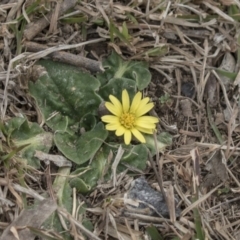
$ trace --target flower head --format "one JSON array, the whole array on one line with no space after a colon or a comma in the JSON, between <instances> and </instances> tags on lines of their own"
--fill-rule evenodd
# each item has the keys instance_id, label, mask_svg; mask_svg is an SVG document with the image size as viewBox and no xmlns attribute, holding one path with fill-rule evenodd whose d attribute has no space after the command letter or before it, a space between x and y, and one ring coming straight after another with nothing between
<instances>
[{"instance_id":1,"label":"flower head","mask_svg":"<svg viewBox=\"0 0 240 240\"><path fill-rule=\"evenodd\" d=\"M101 118L103 122L107 123L105 128L110 131L115 131L116 136L120 136L124 135L124 141L127 146L131 142L132 135L142 143L146 142L144 137L142 133L152 134L156 128L156 123L159 122L158 118L151 116L142 116L151 110L154 106L153 102L149 102L150 98L146 97L142 99L142 93L138 92L134 97L130 105L130 99L127 91L123 89L122 94L122 104L118 99L112 95L108 96L111 102L106 102L105 104L106 108L114 115L106 115Z\"/></svg>"}]
</instances>

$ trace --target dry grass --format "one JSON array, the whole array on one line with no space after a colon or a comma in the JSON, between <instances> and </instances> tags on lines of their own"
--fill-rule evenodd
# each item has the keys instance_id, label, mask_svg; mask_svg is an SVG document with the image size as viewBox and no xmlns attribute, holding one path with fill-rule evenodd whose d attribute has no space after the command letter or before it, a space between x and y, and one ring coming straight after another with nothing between
<instances>
[{"instance_id":1,"label":"dry grass","mask_svg":"<svg viewBox=\"0 0 240 240\"><path fill-rule=\"evenodd\" d=\"M239 158L240 147L239 142L239 66L239 16L240 4L239 0L203 1L170 1L164 0L122 1L86 0L78 3L74 1L53 2L39 1L37 9L32 13L28 12L34 1L3 1L0 5L0 100L1 120L4 122L12 117L24 114L30 119L40 122L37 112L27 94L27 74L36 60L48 56L59 61L67 62L85 68L90 71L101 71L101 61L113 49L124 58L147 61L152 72L152 82L146 92L156 103L155 111L161 119L160 129L171 133L174 137L173 145L155 159L149 159L148 168L141 175L145 175L150 185L157 190L165 189L171 219L149 216L143 213L134 211L121 212L127 201L124 197L133 179L126 174L114 175L114 181L99 183L98 187L86 198L73 191L73 211L71 215L63 209L58 208L59 215L69 220L70 226L63 226L66 230L71 229L72 239L82 239L87 236L91 239L150 239L145 231L148 226L154 225L165 239L176 237L180 239L240 239L239 203L240 199L238 195L240 187ZM14 160L7 167L1 160L0 171L0 228L5 234L3 239L13 239L11 233L18 239L19 231L14 224L21 220L23 226L30 224L34 229L41 223L31 224L25 220L31 218L24 208L27 204L31 205L34 200L43 200L42 194L46 191L54 198L54 192L50 192L55 175L50 171L48 166L39 170L31 169L22 173L23 179L18 179L19 163ZM85 202L88 206L87 212L94 226L93 233L88 231L81 223L83 217L76 208ZM173 192L179 197L180 217L175 217L174 196ZM223 70L236 73L230 76L232 81L218 74L219 65ZM83 19L81 23L66 23L69 16ZM61 239L61 233L45 231L56 239ZM169 94L169 101L160 102L159 97ZM31 232L27 232L24 239L35 239ZM124 21L128 30L128 35L123 35ZM29 202L23 202L26 195ZM112 40L111 30L115 36ZM43 210L38 207L39 214ZM2 136L1 143L5 141Z\"/></svg>"}]
</instances>

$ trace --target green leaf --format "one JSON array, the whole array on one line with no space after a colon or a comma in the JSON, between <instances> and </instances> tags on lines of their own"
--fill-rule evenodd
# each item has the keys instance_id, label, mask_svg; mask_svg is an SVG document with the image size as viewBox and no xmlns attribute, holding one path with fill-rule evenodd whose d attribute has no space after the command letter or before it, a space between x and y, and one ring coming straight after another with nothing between
<instances>
[{"instance_id":1,"label":"green leaf","mask_svg":"<svg viewBox=\"0 0 240 240\"><path fill-rule=\"evenodd\" d=\"M114 37L116 36L123 42L130 47L131 47L131 44L125 34L126 34L126 29L124 29L124 33L120 32L118 28L114 25L114 23L110 20L109 30L110 32L110 38L112 43L114 41Z\"/></svg>"},{"instance_id":2,"label":"green leaf","mask_svg":"<svg viewBox=\"0 0 240 240\"><path fill-rule=\"evenodd\" d=\"M110 149L104 146L103 146L103 148L98 151L95 156L89 167L90 167L90 170L82 175L81 178L82 179L88 184L92 187L95 187L97 183L98 180L103 178L105 173L105 169L107 166L107 160L109 152L105 150Z\"/></svg>"},{"instance_id":3,"label":"green leaf","mask_svg":"<svg viewBox=\"0 0 240 240\"><path fill-rule=\"evenodd\" d=\"M89 172L91 169L91 167L89 166L87 167L79 167L74 171L71 174L71 178L69 182L69 183L72 188L76 188L77 191L83 194L84 194L88 193L91 189L91 186L85 182L81 179L81 176L85 173L89 174Z\"/></svg>"},{"instance_id":4,"label":"green leaf","mask_svg":"<svg viewBox=\"0 0 240 240\"><path fill-rule=\"evenodd\" d=\"M36 12L39 8L40 3L41 5L41 0L35 0L37 1L33 1L27 8L25 8L25 15L26 13L28 17L29 16L33 13L37 13ZM24 14L22 14L15 20L19 23L21 21L26 19L26 16L25 18Z\"/></svg>"},{"instance_id":5,"label":"green leaf","mask_svg":"<svg viewBox=\"0 0 240 240\"><path fill-rule=\"evenodd\" d=\"M148 226L146 229L146 231L150 237L151 239L152 240L162 240L164 239L162 235L160 235L160 234L155 226Z\"/></svg>"},{"instance_id":6,"label":"green leaf","mask_svg":"<svg viewBox=\"0 0 240 240\"><path fill-rule=\"evenodd\" d=\"M54 135L54 140L55 144L60 151L70 160L78 164L79 164L80 161L79 158L77 151L77 147L76 143L78 140L79 136L76 134L71 134L67 132L61 131L57 131Z\"/></svg>"},{"instance_id":7,"label":"green leaf","mask_svg":"<svg viewBox=\"0 0 240 240\"><path fill-rule=\"evenodd\" d=\"M7 161L9 160L15 155L23 149L29 145L30 144L25 144L27 145L24 145L14 149L9 153L3 156L0 156L0 161Z\"/></svg>"},{"instance_id":8,"label":"green leaf","mask_svg":"<svg viewBox=\"0 0 240 240\"><path fill-rule=\"evenodd\" d=\"M84 182L81 178L73 178L75 179L71 179L69 183L70 183L70 185L72 188L76 188L77 191L83 194L84 194L88 193L91 189L91 186L90 186Z\"/></svg>"},{"instance_id":9,"label":"green leaf","mask_svg":"<svg viewBox=\"0 0 240 240\"><path fill-rule=\"evenodd\" d=\"M216 69L216 71L219 75L227 77L231 80L234 81L237 75L237 73L229 72L224 70L218 69Z\"/></svg>"},{"instance_id":10,"label":"green leaf","mask_svg":"<svg viewBox=\"0 0 240 240\"><path fill-rule=\"evenodd\" d=\"M127 25L125 21L124 20L122 27L122 33L125 38L125 39L129 39L130 38L130 34L129 36Z\"/></svg>"},{"instance_id":11,"label":"green leaf","mask_svg":"<svg viewBox=\"0 0 240 240\"><path fill-rule=\"evenodd\" d=\"M53 138L51 133L47 132L46 132L36 123L32 123L23 118L13 118L8 122L6 124L6 130L11 141L11 144L19 149L22 147L23 148L19 153L20 157L26 160L27 160L28 164L32 166L37 168L40 166L39 159L38 159L34 157L35 153L36 150L41 151L48 153L52 145L52 140Z\"/></svg>"},{"instance_id":12,"label":"green leaf","mask_svg":"<svg viewBox=\"0 0 240 240\"><path fill-rule=\"evenodd\" d=\"M72 24L85 22L89 19L88 18L86 15L80 14L77 16L77 15L73 17L68 17L61 19L62 24L63 23Z\"/></svg>"},{"instance_id":13,"label":"green leaf","mask_svg":"<svg viewBox=\"0 0 240 240\"><path fill-rule=\"evenodd\" d=\"M155 47L146 51L141 55L144 55L150 57L159 57L163 56L167 54L169 50L167 46L162 46L164 47Z\"/></svg>"},{"instance_id":14,"label":"green leaf","mask_svg":"<svg viewBox=\"0 0 240 240\"><path fill-rule=\"evenodd\" d=\"M107 161L109 152L111 148L109 146L105 145L96 153L96 154L88 167L88 169L86 168L79 168L73 172L72 173L71 175L75 176L79 176L80 177L76 177L71 180L70 179L70 184L72 187L76 187L76 188L79 192L84 194L88 192L94 188L99 180L100 179L104 179L104 176L109 177L107 170L111 168L110 167Z\"/></svg>"},{"instance_id":15,"label":"green leaf","mask_svg":"<svg viewBox=\"0 0 240 240\"><path fill-rule=\"evenodd\" d=\"M125 13L128 19L135 24L139 24L137 20L131 13L127 12Z\"/></svg>"},{"instance_id":16,"label":"green leaf","mask_svg":"<svg viewBox=\"0 0 240 240\"><path fill-rule=\"evenodd\" d=\"M86 210L88 207L86 203L82 204L82 202L78 212L80 214L83 216L82 222L83 226L89 230L89 231L93 232L94 228L94 227L91 221L87 218L85 212L86 214Z\"/></svg>"},{"instance_id":17,"label":"green leaf","mask_svg":"<svg viewBox=\"0 0 240 240\"><path fill-rule=\"evenodd\" d=\"M29 89L30 93L36 100L38 106L42 113L47 125L54 130L60 130L64 131L69 127L75 131L81 118L86 114L97 114L97 109L102 99L94 92L99 88L100 84L98 80L89 74L83 72L77 68L69 65L51 61L49 60L42 60L37 63L45 67L48 72L42 75L35 83L31 82L29 84Z\"/></svg>"},{"instance_id":18,"label":"green leaf","mask_svg":"<svg viewBox=\"0 0 240 240\"><path fill-rule=\"evenodd\" d=\"M103 63L103 67L107 70L105 72L98 75L97 77L100 81L102 85L102 86L112 79L115 78L119 79L123 78L127 78L136 82L136 85L139 90L142 90L147 87L151 80L151 74L146 63L144 63L136 61L124 61L117 53L113 52Z\"/></svg>"},{"instance_id":19,"label":"green leaf","mask_svg":"<svg viewBox=\"0 0 240 240\"><path fill-rule=\"evenodd\" d=\"M148 152L147 148L145 144L138 144L140 145L131 146L131 148L125 152L119 166L118 167L118 171L122 171L129 167L130 166L140 170L144 170L146 167L146 163L148 159Z\"/></svg>"},{"instance_id":20,"label":"green leaf","mask_svg":"<svg viewBox=\"0 0 240 240\"><path fill-rule=\"evenodd\" d=\"M238 47L237 52L236 56L237 54L237 66L240 66L240 50ZM240 43L240 35L238 32L237 42L238 46ZM234 79L235 81L236 76Z\"/></svg>"},{"instance_id":21,"label":"green leaf","mask_svg":"<svg viewBox=\"0 0 240 240\"><path fill-rule=\"evenodd\" d=\"M0 130L2 134L6 137L7 137L7 131L5 126L3 122L1 120L0 123Z\"/></svg>"},{"instance_id":22,"label":"green leaf","mask_svg":"<svg viewBox=\"0 0 240 240\"><path fill-rule=\"evenodd\" d=\"M101 146L104 141L107 137L109 132L104 129L104 125L100 122L101 123L98 123L94 129L90 131L83 134L79 139L77 143L78 151L79 155L81 155L80 158L80 163L82 163L88 160L93 157L98 150Z\"/></svg>"},{"instance_id":23,"label":"green leaf","mask_svg":"<svg viewBox=\"0 0 240 240\"><path fill-rule=\"evenodd\" d=\"M194 221L196 233L196 239L203 240L205 239L204 234L205 236L204 232L201 219L201 215L197 207L196 206L193 210Z\"/></svg>"},{"instance_id":24,"label":"green leaf","mask_svg":"<svg viewBox=\"0 0 240 240\"><path fill-rule=\"evenodd\" d=\"M223 138L220 130L218 128L216 123L215 125L215 120L214 122L213 117L211 109L209 105L209 103L207 103L207 117L209 122L212 129L220 144L223 144L224 143L224 139Z\"/></svg>"},{"instance_id":25,"label":"green leaf","mask_svg":"<svg viewBox=\"0 0 240 240\"><path fill-rule=\"evenodd\" d=\"M96 19L92 19L92 23L93 23L99 26L103 26L105 22L103 18L100 18Z\"/></svg>"},{"instance_id":26,"label":"green leaf","mask_svg":"<svg viewBox=\"0 0 240 240\"><path fill-rule=\"evenodd\" d=\"M239 14L239 10L237 5L235 5L231 4L228 8L228 14L231 15L238 15Z\"/></svg>"},{"instance_id":27,"label":"green leaf","mask_svg":"<svg viewBox=\"0 0 240 240\"><path fill-rule=\"evenodd\" d=\"M82 222L83 226L89 230L89 231L93 232L94 230L94 226L92 222L91 221L91 220L84 218Z\"/></svg>"},{"instance_id":28,"label":"green leaf","mask_svg":"<svg viewBox=\"0 0 240 240\"><path fill-rule=\"evenodd\" d=\"M96 119L94 115L93 114L89 114L89 113L85 115L84 115L80 121L80 125L82 129L83 128L86 130L84 131L88 131L95 127L96 123Z\"/></svg>"},{"instance_id":29,"label":"green leaf","mask_svg":"<svg viewBox=\"0 0 240 240\"><path fill-rule=\"evenodd\" d=\"M12 132L19 128L23 123L26 119L24 118L16 117L18 118L14 118L7 122L5 124L2 128L3 128L3 132L6 138L7 138L7 142L9 146L11 145L10 141Z\"/></svg>"},{"instance_id":30,"label":"green leaf","mask_svg":"<svg viewBox=\"0 0 240 240\"><path fill-rule=\"evenodd\" d=\"M82 164L84 163L94 156L108 135L108 133L104 128L103 124L100 121L92 130L85 133L81 136L76 135L72 135L67 132L60 132L60 131L55 133L54 138L55 143L59 150L69 159L77 164Z\"/></svg>"},{"instance_id":31,"label":"green leaf","mask_svg":"<svg viewBox=\"0 0 240 240\"><path fill-rule=\"evenodd\" d=\"M101 96L105 101L109 101L109 96L110 94L113 95L121 101L122 97L122 91L126 88L131 99L135 94L136 90L134 89L136 88L135 81L125 78L113 78L104 86L99 90L99 93Z\"/></svg>"},{"instance_id":32,"label":"green leaf","mask_svg":"<svg viewBox=\"0 0 240 240\"><path fill-rule=\"evenodd\" d=\"M158 149L159 151L163 151L166 147L172 145L172 136L170 134L166 132L163 132L158 135L157 136L157 143ZM146 141L146 145L149 149L150 151L153 155L156 154L156 149L155 145L154 136L152 135L147 135L146 133L145 137Z\"/></svg>"}]
</instances>

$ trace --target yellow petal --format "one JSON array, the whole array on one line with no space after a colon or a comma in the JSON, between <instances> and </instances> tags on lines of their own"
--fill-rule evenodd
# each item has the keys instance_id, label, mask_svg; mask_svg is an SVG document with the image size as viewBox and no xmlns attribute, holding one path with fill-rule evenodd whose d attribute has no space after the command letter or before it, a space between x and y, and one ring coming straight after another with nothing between
<instances>
[{"instance_id":1,"label":"yellow petal","mask_svg":"<svg viewBox=\"0 0 240 240\"><path fill-rule=\"evenodd\" d=\"M110 95L109 98L115 107L115 108L119 109L122 114L122 105L120 101L114 96L112 95Z\"/></svg>"},{"instance_id":2,"label":"yellow petal","mask_svg":"<svg viewBox=\"0 0 240 240\"><path fill-rule=\"evenodd\" d=\"M156 130L154 129L148 129L137 126L136 125L136 129L137 129L141 132L149 134L154 134L152 133Z\"/></svg>"},{"instance_id":3,"label":"yellow petal","mask_svg":"<svg viewBox=\"0 0 240 240\"><path fill-rule=\"evenodd\" d=\"M123 112L126 113L129 111L130 105L130 101L128 93L126 89L125 88L122 92L122 102Z\"/></svg>"},{"instance_id":4,"label":"yellow petal","mask_svg":"<svg viewBox=\"0 0 240 240\"><path fill-rule=\"evenodd\" d=\"M141 91L140 93L139 91L134 97L131 105L130 110L131 113L135 113L135 112L137 109L141 101L142 95Z\"/></svg>"},{"instance_id":5,"label":"yellow petal","mask_svg":"<svg viewBox=\"0 0 240 240\"><path fill-rule=\"evenodd\" d=\"M120 124L114 123L110 123L106 125L106 130L110 131L114 131L118 129L120 126Z\"/></svg>"},{"instance_id":6,"label":"yellow petal","mask_svg":"<svg viewBox=\"0 0 240 240\"><path fill-rule=\"evenodd\" d=\"M116 131L116 133L115 131L116 136L120 136L124 134L126 130L123 126L119 126Z\"/></svg>"},{"instance_id":7,"label":"yellow petal","mask_svg":"<svg viewBox=\"0 0 240 240\"><path fill-rule=\"evenodd\" d=\"M142 121L138 119L135 121L135 124L136 128L139 127L150 129L155 129L156 125L154 123L150 123L145 121Z\"/></svg>"},{"instance_id":8,"label":"yellow petal","mask_svg":"<svg viewBox=\"0 0 240 240\"><path fill-rule=\"evenodd\" d=\"M115 107L112 103L108 102L106 102L105 105L108 110L113 114L117 116L120 116L122 112L121 109Z\"/></svg>"},{"instance_id":9,"label":"yellow petal","mask_svg":"<svg viewBox=\"0 0 240 240\"><path fill-rule=\"evenodd\" d=\"M142 143L145 143L146 141L144 137L141 133L140 131L135 128L131 129L132 134Z\"/></svg>"},{"instance_id":10,"label":"yellow petal","mask_svg":"<svg viewBox=\"0 0 240 240\"><path fill-rule=\"evenodd\" d=\"M145 114L151 110L154 106L154 104L153 103L149 103L145 105L140 108L139 107L135 113L135 116L138 117L139 117Z\"/></svg>"},{"instance_id":11,"label":"yellow petal","mask_svg":"<svg viewBox=\"0 0 240 240\"><path fill-rule=\"evenodd\" d=\"M142 99L141 100L139 107L141 107L147 104L150 100L150 98L148 97L146 97Z\"/></svg>"},{"instance_id":12,"label":"yellow petal","mask_svg":"<svg viewBox=\"0 0 240 240\"><path fill-rule=\"evenodd\" d=\"M137 120L144 122L154 123L158 123L159 121L160 120L156 117L150 116L140 116L142 117L138 117Z\"/></svg>"},{"instance_id":13,"label":"yellow petal","mask_svg":"<svg viewBox=\"0 0 240 240\"><path fill-rule=\"evenodd\" d=\"M149 104L147 103L151 100L150 99L149 97L144 97L146 98L141 99L140 103L137 109L136 108L136 113L139 109L143 108L146 104Z\"/></svg>"},{"instance_id":14,"label":"yellow petal","mask_svg":"<svg viewBox=\"0 0 240 240\"><path fill-rule=\"evenodd\" d=\"M119 123L119 118L117 116L109 115L104 115L106 116L102 116L101 119L103 122L110 123Z\"/></svg>"},{"instance_id":15,"label":"yellow petal","mask_svg":"<svg viewBox=\"0 0 240 240\"><path fill-rule=\"evenodd\" d=\"M126 145L130 145L129 144L131 140L131 131L129 130L125 130L124 137L124 141Z\"/></svg>"}]
</instances>

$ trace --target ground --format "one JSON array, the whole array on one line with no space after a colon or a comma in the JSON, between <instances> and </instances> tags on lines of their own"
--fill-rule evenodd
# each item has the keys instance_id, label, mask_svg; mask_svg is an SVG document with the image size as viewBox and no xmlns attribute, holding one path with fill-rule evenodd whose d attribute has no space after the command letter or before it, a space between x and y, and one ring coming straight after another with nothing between
<instances>
[{"instance_id":1,"label":"ground","mask_svg":"<svg viewBox=\"0 0 240 240\"><path fill-rule=\"evenodd\" d=\"M0 84L1 114L0 209L0 231L3 239L155 239L240 239L239 220L239 150L239 57L239 16L240 2L236 0L183 1L147 0L117 1L91 0L79 1L12 1L4 0L0 5ZM87 169L86 163L79 171L79 165L64 154L56 137L53 145L52 136L57 134L53 125L46 124L40 105L32 90L44 70L35 63L40 59L48 59L72 65L95 79L104 72L104 61L115 51L124 61L135 61L146 64L140 67L151 74L151 80L142 91L144 96L150 98L154 103L154 108L150 114L159 118L158 133L167 133L172 142L155 154L147 157L144 169L126 165L123 171L114 173L114 164L120 163L123 152L120 147L108 155L108 160L113 157L112 177L98 179L95 187L90 191L80 192L88 186L80 180L73 181ZM135 179L143 176L147 188L168 210L168 214L153 214L138 208L128 208L132 199L126 198ZM38 164L26 161L30 157L23 154L32 142L25 142L20 145L15 144L25 134L37 134L44 134L43 152L34 151L35 157L39 158ZM53 212L51 224L45 222ZM80 128L78 134L83 134L86 129ZM58 161L66 165L56 165ZM53 223L57 217L58 224ZM70 90L75 91L75 85ZM44 91L50 87L46 85Z\"/></svg>"}]
</instances>

